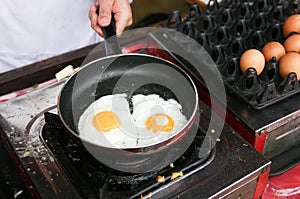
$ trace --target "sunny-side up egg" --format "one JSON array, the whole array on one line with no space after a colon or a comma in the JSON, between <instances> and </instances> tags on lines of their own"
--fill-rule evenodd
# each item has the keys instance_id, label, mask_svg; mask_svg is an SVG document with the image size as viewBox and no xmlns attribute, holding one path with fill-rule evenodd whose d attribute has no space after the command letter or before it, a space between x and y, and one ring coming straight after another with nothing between
<instances>
[{"instance_id":1,"label":"sunny-side up egg","mask_svg":"<svg viewBox=\"0 0 300 199\"><path fill-rule=\"evenodd\" d=\"M186 118L182 112L182 107L176 100L172 99L165 100L158 95L154 94L150 95L143 95L139 94L132 97L133 110L132 117L136 125L142 129L145 134L140 136L140 139L138 140L139 144L144 145L155 143L168 138L169 137L180 130L187 122Z\"/></svg>"},{"instance_id":2,"label":"sunny-side up egg","mask_svg":"<svg viewBox=\"0 0 300 199\"><path fill-rule=\"evenodd\" d=\"M169 137L181 129L188 121L181 111L181 105L173 99L165 100L157 95L136 95L132 97L132 114L130 113L129 104L126 98L126 94L116 94L101 97L90 105L81 116L78 123L79 137L87 141L104 147L117 148L128 148L148 145L157 143Z\"/></svg>"},{"instance_id":3,"label":"sunny-side up egg","mask_svg":"<svg viewBox=\"0 0 300 199\"><path fill-rule=\"evenodd\" d=\"M91 104L84 112L81 116L79 120L78 126L79 134L80 138L95 144L107 147L118 148L126 146L125 140L128 140L128 136L123 130L123 126L126 125L126 122L131 119L128 102L126 98L126 94L117 94L111 95L104 96L100 98ZM132 139L127 142L135 143L137 139Z\"/></svg>"}]
</instances>

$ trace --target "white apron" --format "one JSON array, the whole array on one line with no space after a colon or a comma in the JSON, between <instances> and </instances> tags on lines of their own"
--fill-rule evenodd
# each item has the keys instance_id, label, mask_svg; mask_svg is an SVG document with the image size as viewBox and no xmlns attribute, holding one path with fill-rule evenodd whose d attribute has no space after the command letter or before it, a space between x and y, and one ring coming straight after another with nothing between
<instances>
[{"instance_id":1,"label":"white apron","mask_svg":"<svg viewBox=\"0 0 300 199\"><path fill-rule=\"evenodd\" d=\"M102 39L90 26L90 21L88 17L88 13L91 6L95 0L1 0L0 13L0 73L35 62L67 52L98 42Z\"/></svg>"}]
</instances>

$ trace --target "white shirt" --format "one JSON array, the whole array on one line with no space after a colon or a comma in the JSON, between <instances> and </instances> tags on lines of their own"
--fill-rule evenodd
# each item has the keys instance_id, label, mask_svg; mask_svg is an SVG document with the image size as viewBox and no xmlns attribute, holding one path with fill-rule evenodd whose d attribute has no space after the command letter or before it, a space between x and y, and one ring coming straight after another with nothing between
<instances>
[{"instance_id":1,"label":"white shirt","mask_svg":"<svg viewBox=\"0 0 300 199\"><path fill-rule=\"evenodd\" d=\"M0 73L35 62L83 47L93 44L102 40L91 27L88 15L89 10L92 4L96 0L1 0L0 13Z\"/></svg>"}]
</instances>

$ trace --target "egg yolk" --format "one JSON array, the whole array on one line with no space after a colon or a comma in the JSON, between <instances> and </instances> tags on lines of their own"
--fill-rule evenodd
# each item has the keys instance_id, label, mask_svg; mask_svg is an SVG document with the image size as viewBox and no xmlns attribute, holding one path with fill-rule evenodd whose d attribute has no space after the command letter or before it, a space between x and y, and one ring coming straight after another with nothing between
<instances>
[{"instance_id":1,"label":"egg yolk","mask_svg":"<svg viewBox=\"0 0 300 199\"><path fill-rule=\"evenodd\" d=\"M119 128L120 124L120 120L118 116L114 113L111 111L103 111L105 112L101 112L94 116L93 120L93 124L96 129L102 132L108 132L113 129Z\"/></svg>"},{"instance_id":2,"label":"egg yolk","mask_svg":"<svg viewBox=\"0 0 300 199\"><path fill-rule=\"evenodd\" d=\"M165 114L156 114L152 116L151 116L146 120L145 125L147 129L152 131L152 132L156 133L159 131L170 132L174 127L174 123L173 119L169 116Z\"/></svg>"}]
</instances>

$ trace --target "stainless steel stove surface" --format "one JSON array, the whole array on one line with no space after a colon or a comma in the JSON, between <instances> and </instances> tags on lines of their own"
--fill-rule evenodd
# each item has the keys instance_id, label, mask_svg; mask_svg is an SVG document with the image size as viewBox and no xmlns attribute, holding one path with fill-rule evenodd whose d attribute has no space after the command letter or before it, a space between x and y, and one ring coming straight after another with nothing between
<instances>
[{"instance_id":1,"label":"stainless steel stove surface","mask_svg":"<svg viewBox=\"0 0 300 199\"><path fill-rule=\"evenodd\" d=\"M7 156L0 156L0 162L9 162L17 168L9 167L5 171L13 173L16 177L0 177L1 183L5 184L5 188L0 188L1 192L7 190L6 197L25 198L137 198L145 197L158 198L223 198L258 198L262 195L267 179L271 163L266 159L251 146L237 135L227 124L226 124L216 145L206 158L199 159L197 155L197 142L202 143L204 134L209 123L210 110L204 103L200 102L200 107L203 111L201 116L199 130L194 142L184 155L174 162L174 168L166 168L166 170L142 174L131 174L118 172L103 165L91 157L85 150L78 146L65 134L56 111L56 101L58 93L64 82L62 81L40 89L0 104L0 131L1 143L8 152L12 160ZM183 171L183 176L170 181L171 172ZM164 175L166 179L165 183L158 183L156 179L157 175Z\"/></svg>"}]
</instances>

